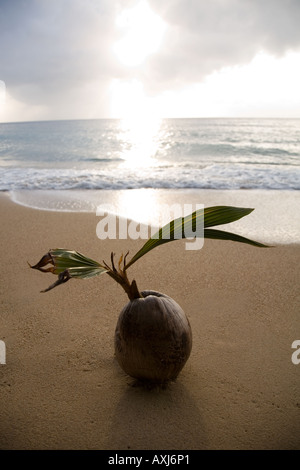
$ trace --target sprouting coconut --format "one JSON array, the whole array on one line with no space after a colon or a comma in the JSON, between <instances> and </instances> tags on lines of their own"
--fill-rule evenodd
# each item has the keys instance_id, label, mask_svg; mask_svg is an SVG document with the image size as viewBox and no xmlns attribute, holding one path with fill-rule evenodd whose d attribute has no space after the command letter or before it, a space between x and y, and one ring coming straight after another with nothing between
<instances>
[{"instance_id":1,"label":"sprouting coconut","mask_svg":"<svg viewBox=\"0 0 300 470\"><path fill-rule=\"evenodd\" d=\"M144 382L164 384L176 379L189 357L192 349L192 333L189 321L181 307L171 298L164 294L149 290L139 292L135 279L131 283L127 276L127 269L139 259L154 248L169 241L186 238L197 224L202 226L201 236L208 238L240 242L259 247L266 247L263 244L230 232L226 232L209 228L213 226L230 223L250 213L253 209L224 206L217 206L198 210L183 218L175 219L163 227L147 241L141 249L127 262L128 253L120 258L117 269L114 262L114 253L111 254L111 267L104 260L101 264L73 250L59 249L51 250L35 265L29 267L45 272L50 272L58 275L57 281L42 292L48 291L72 278L89 278L100 274L106 273L122 286L130 300L120 313L115 330L115 354L118 362L122 369L129 375Z\"/></svg>"},{"instance_id":2,"label":"sprouting coconut","mask_svg":"<svg viewBox=\"0 0 300 470\"><path fill-rule=\"evenodd\" d=\"M189 321L183 310L172 298L155 291L142 291L141 297L131 300L123 309L120 314L115 331L115 353L119 364L127 374L140 380L156 383L164 383L171 380L175 380L189 357L192 347L192 333Z\"/></svg>"}]
</instances>

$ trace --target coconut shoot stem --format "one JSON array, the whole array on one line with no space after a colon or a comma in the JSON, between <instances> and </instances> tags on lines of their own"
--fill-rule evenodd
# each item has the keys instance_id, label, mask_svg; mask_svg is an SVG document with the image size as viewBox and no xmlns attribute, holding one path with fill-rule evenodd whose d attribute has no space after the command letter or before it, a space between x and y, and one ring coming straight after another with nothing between
<instances>
[{"instance_id":1,"label":"coconut shoot stem","mask_svg":"<svg viewBox=\"0 0 300 470\"><path fill-rule=\"evenodd\" d=\"M120 259L119 264L119 269L117 270L114 263L114 253L111 253L111 267L104 261L103 262L107 270L107 274L114 279L117 283L121 285L130 300L133 300L137 298L143 298L139 291L135 279L131 283L128 279L126 271L124 268L127 254L124 258L124 265L123 270L120 265L123 259L123 254Z\"/></svg>"}]
</instances>

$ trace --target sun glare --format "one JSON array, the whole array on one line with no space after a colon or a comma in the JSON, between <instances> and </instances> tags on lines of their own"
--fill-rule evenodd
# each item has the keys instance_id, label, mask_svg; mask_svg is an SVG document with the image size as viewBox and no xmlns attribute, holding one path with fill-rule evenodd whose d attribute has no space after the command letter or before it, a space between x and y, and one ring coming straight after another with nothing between
<instances>
[{"instance_id":1,"label":"sun glare","mask_svg":"<svg viewBox=\"0 0 300 470\"><path fill-rule=\"evenodd\" d=\"M136 116L141 116L146 112L145 107L146 107L144 91L142 83L136 79L128 80L122 80L116 79L112 81L110 92L111 92L111 113L113 117L122 118L133 118Z\"/></svg>"},{"instance_id":2,"label":"sun glare","mask_svg":"<svg viewBox=\"0 0 300 470\"><path fill-rule=\"evenodd\" d=\"M152 11L146 1L142 0L134 8L123 10L116 20L116 26L123 36L114 46L114 51L121 63L127 66L135 66L139 65L150 55L154 53L159 49L166 26L162 19Z\"/></svg>"},{"instance_id":3,"label":"sun glare","mask_svg":"<svg viewBox=\"0 0 300 470\"><path fill-rule=\"evenodd\" d=\"M159 195L155 189L132 189L118 192L116 195L116 203L120 214L125 218L136 221L142 224L151 225L158 227L160 221L158 219L153 217L159 213ZM151 235L147 229L145 238L147 238ZM145 233L145 229L142 233Z\"/></svg>"},{"instance_id":4,"label":"sun glare","mask_svg":"<svg viewBox=\"0 0 300 470\"><path fill-rule=\"evenodd\" d=\"M155 165L155 154L157 150L157 137L161 124L161 118L155 101L145 95L143 86L140 81L134 79L129 81L119 80L114 80L111 86L111 108L112 116L121 119L120 132L120 139L126 144L122 153L124 160L123 167L138 168L143 168Z\"/></svg>"},{"instance_id":5,"label":"sun glare","mask_svg":"<svg viewBox=\"0 0 300 470\"><path fill-rule=\"evenodd\" d=\"M130 168L146 168L151 166L155 166L155 157L158 147L157 135L161 125L161 120L150 116L146 117L145 116L141 118L129 118L121 120L120 137L127 144L127 148L123 150L122 157L124 160L123 167Z\"/></svg>"},{"instance_id":6,"label":"sun glare","mask_svg":"<svg viewBox=\"0 0 300 470\"><path fill-rule=\"evenodd\" d=\"M156 97L151 97L146 95L143 84L140 80L134 79L124 80L114 79L111 84L110 89L110 115L115 118L134 120L142 119L143 121L147 120L156 121L162 117L161 114L159 104Z\"/></svg>"}]
</instances>

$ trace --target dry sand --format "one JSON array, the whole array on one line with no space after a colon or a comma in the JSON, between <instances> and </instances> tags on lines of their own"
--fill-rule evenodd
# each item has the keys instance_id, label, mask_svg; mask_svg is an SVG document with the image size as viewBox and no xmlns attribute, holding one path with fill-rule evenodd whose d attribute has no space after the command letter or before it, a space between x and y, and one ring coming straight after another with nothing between
<instances>
[{"instance_id":1,"label":"dry sand","mask_svg":"<svg viewBox=\"0 0 300 470\"><path fill-rule=\"evenodd\" d=\"M55 280L54 276L28 269L27 261L34 263L51 248L61 247L75 249L97 260L109 260L110 251L135 253L144 241L100 241L95 234L99 218L92 214L58 213L34 210L16 205L4 195L0 196L1 213L1 290L0 339L6 343L6 364L0 364L0 449L70 449L149 450L236 449L300 449L300 366L292 363L292 341L300 339L299 318L299 281L300 245L290 245L263 249L237 243L207 240L201 251L186 251L182 240L158 248L131 267L128 274L137 281L140 290L151 289L163 292L174 298L186 312L193 330L193 348L190 358L177 380L165 390L147 390L132 386L133 380L124 374L114 358L113 337L119 312L127 300L121 288L106 274L89 280L73 280L47 293L39 292Z\"/></svg>"}]
</instances>

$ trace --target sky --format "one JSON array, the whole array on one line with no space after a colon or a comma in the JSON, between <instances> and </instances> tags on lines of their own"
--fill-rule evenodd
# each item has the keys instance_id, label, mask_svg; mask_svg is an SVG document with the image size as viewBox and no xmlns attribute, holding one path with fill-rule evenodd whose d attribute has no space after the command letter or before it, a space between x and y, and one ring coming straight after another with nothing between
<instances>
[{"instance_id":1,"label":"sky","mask_svg":"<svg viewBox=\"0 0 300 470\"><path fill-rule=\"evenodd\" d=\"M0 0L0 122L65 119L120 118L169 117L300 117L300 0L69 0Z\"/></svg>"}]
</instances>

